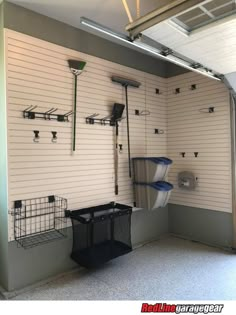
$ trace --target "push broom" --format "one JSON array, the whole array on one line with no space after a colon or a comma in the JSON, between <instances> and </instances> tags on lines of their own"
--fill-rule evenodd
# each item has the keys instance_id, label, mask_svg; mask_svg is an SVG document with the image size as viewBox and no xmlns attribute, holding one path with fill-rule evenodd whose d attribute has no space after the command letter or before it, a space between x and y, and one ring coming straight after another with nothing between
<instances>
[{"instance_id":1,"label":"push broom","mask_svg":"<svg viewBox=\"0 0 236 315\"><path fill-rule=\"evenodd\" d=\"M125 88L126 104L126 113L127 129L127 133L128 151L128 155L129 171L129 175L130 179L132 177L131 170L131 156L130 139L130 135L129 120L129 116L128 97L128 89L129 85L130 87L139 88L140 86L142 84L136 81L124 78L117 76L112 76L111 80L116 83L120 84Z\"/></svg>"},{"instance_id":2,"label":"push broom","mask_svg":"<svg viewBox=\"0 0 236 315\"><path fill-rule=\"evenodd\" d=\"M73 153L76 149L76 131L77 113L77 86L78 76L82 73L84 68L87 62L75 60L68 60L68 63L72 73L74 76L74 108L73 113L74 111L73 128L73 142L72 147Z\"/></svg>"}]
</instances>

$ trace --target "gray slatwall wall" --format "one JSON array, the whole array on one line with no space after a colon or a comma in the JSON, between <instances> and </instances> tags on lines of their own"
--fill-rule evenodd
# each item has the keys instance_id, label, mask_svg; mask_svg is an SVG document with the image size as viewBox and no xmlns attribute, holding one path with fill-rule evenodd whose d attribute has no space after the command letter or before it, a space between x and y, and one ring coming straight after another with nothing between
<instances>
[{"instance_id":1,"label":"gray slatwall wall","mask_svg":"<svg viewBox=\"0 0 236 315\"><path fill-rule=\"evenodd\" d=\"M155 155L166 155L167 143L166 134L157 136L153 133L155 128L167 129L167 109L166 105L167 87L165 79L62 47L9 30L5 33L7 38L8 96L8 130L9 188L9 207L13 206L15 200L46 196L53 194L68 198L70 209L74 209L109 202L113 200L124 203L132 203L132 186L128 174L126 127L126 119L122 122L120 130L120 140L125 150L120 154L119 175L120 194L116 197L114 193L114 129L109 126L89 125L85 124L85 117L94 113L99 113L102 118L110 112L114 102L125 102L124 90L121 86L111 82L110 77L114 74L141 81L142 86L138 89L129 88L129 95L131 139L131 146L132 156ZM72 123L62 123L50 121L22 119L22 111L30 105L37 105L39 110L45 111L55 106L62 113L72 110L73 98L73 77L67 64L67 59L84 59L87 63L84 73L79 77L78 90L77 146L75 154L71 154ZM134 109L145 110L150 110L151 116L134 116ZM33 130L40 130L40 143L33 143ZM56 144L51 143L51 131L58 131L58 140ZM12 217L10 217L9 228L13 231ZM160 88L160 96L155 93L155 88ZM11 232L10 240L14 240Z\"/></svg>"},{"instance_id":2,"label":"gray slatwall wall","mask_svg":"<svg viewBox=\"0 0 236 315\"><path fill-rule=\"evenodd\" d=\"M168 79L168 154L175 162L170 173L169 180L175 184L175 189L172 194L170 202L176 204L184 205L193 207L223 211L232 212L231 201L231 153L230 130L230 109L228 92L225 86L221 83L193 73L189 73ZM181 190L177 187L177 176L178 172L186 170L194 172L198 180L198 185L196 190L192 192ZM210 114L198 111L212 106L215 107L215 113ZM192 84L196 84L198 89L194 90L190 89ZM186 152L186 157L182 158L179 152ZM180 94L175 94L175 88L180 88ZM198 158L194 158L194 152L199 152Z\"/></svg>"}]
</instances>

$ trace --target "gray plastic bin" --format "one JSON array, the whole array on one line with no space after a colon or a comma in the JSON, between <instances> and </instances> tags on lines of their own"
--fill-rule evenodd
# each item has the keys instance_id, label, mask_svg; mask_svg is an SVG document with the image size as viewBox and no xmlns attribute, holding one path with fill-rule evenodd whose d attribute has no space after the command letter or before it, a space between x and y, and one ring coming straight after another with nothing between
<instances>
[{"instance_id":1,"label":"gray plastic bin","mask_svg":"<svg viewBox=\"0 0 236 315\"><path fill-rule=\"evenodd\" d=\"M170 197L171 192L173 188L173 185L167 182L161 181L158 182L150 184L143 184L135 183L135 193L136 207L145 209L150 210L162 207L165 207Z\"/></svg>"},{"instance_id":2,"label":"gray plastic bin","mask_svg":"<svg viewBox=\"0 0 236 315\"><path fill-rule=\"evenodd\" d=\"M134 182L141 183L153 183L155 182L164 180L168 174L168 172L173 161L165 157L136 157L138 158L133 158L134 180Z\"/></svg>"}]
</instances>

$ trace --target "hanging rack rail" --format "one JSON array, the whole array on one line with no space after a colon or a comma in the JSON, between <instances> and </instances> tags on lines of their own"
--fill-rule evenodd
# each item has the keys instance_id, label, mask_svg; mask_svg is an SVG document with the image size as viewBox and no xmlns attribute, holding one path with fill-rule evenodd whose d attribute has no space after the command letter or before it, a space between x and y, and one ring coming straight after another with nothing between
<instances>
[{"instance_id":1,"label":"hanging rack rail","mask_svg":"<svg viewBox=\"0 0 236 315\"><path fill-rule=\"evenodd\" d=\"M69 115L70 117L73 113L74 112L70 111L64 114L58 114L54 113L59 109L57 108L52 108L45 112L41 112L37 111L34 110L38 107L32 105L28 107L23 111L23 117L26 118L31 119L31 120L35 119L52 120L62 122L69 122Z\"/></svg>"},{"instance_id":2,"label":"hanging rack rail","mask_svg":"<svg viewBox=\"0 0 236 315\"><path fill-rule=\"evenodd\" d=\"M96 117L100 115L95 113L85 118L87 124L99 124L104 126L106 125L115 126L117 122L122 120L126 118L124 117L123 117L119 119L114 120L112 115L106 116L102 118L98 118Z\"/></svg>"}]
</instances>

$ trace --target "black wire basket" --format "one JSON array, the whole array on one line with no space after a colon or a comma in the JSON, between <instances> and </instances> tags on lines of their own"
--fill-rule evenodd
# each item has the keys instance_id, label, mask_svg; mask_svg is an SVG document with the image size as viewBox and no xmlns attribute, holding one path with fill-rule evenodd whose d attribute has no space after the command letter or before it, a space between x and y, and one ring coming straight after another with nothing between
<instances>
[{"instance_id":1,"label":"black wire basket","mask_svg":"<svg viewBox=\"0 0 236 315\"><path fill-rule=\"evenodd\" d=\"M113 202L108 204L72 211L66 211L66 216L71 218L73 230L73 246L71 258L78 263L78 264L87 268L94 268L108 261L117 257L128 253L132 251L131 236L131 221L132 207L126 205L114 203Z\"/></svg>"},{"instance_id":2,"label":"black wire basket","mask_svg":"<svg viewBox=\"0 0 236 315\"><path fill-rule=\"evenodd\" d=\"M14 217L14 237L20 246L26 249L31 248L38 245L49 242L66 237L66 220L64 214L67 207L67 200L63 198L56 196L49 196L45 197L23 200L19 200L14 202L14 209L10 212Z\"/></svg>"}]
</instances>

